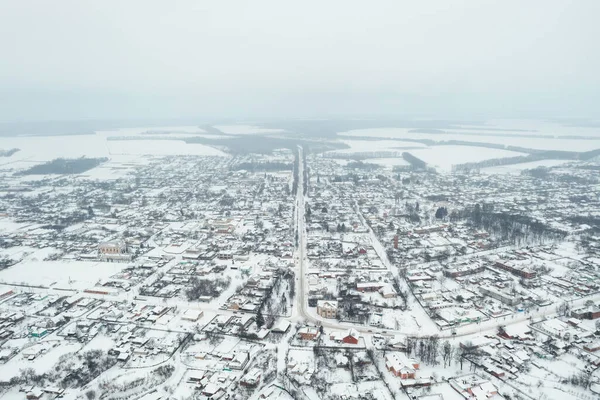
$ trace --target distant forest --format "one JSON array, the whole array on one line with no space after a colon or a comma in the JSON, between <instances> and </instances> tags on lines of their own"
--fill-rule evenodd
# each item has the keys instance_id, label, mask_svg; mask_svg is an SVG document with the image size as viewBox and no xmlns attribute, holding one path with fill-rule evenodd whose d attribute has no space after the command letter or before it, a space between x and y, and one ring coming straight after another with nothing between
<instances>
[{"instance_id":1,"label":"distant forest","mask_svg":"<svg viewBox=\"0 0 600 400\"><path fill-rule=\"evenodd\" d=\"M87 158L69 159L59 158L42 164L36 165L20 173L22 175L62 174L76 174L85 172L99 165L108 160L107 158Z\"/></svg>"},{"instance_id":2,"label":"distant forest","mask_svg":"<svg viewBox=\"0 0 600 400\"><path fill-rule=\"evenodd\" d=\"M585 161L590 160L600 155L600 149L585 152L565 151L554 150L552 151L539 151L534 154L532 154L510 157L490 159L478 162L465 163L456 165L453 166L453 171L466 171L489 167L518 164L546 160L574 160Z\"/></svg>"},{"instance_id":3,"label":"distant forest","mask_svg":"<svg viewBox=\"0 0 600 400\"><path fill-rule=\"evenodd\" d=\"M17 152L21 150L17 148L11 148L13 149L6 150L0 149L0 157L9 157L16 153Z\"/></svg>"},{"instance_id":4,"label":"distant forest","mask_svg":"<svg viewBox=\"0 0 600 400\"><path fill-rule=\"evenodd\" d=\"M427 166L426 162L425 162L417 157L408 152L404 152L403 151L402 156L406 161L410 163L411 166L415 169L425 169Z\"/></svg>"}]
</instances>

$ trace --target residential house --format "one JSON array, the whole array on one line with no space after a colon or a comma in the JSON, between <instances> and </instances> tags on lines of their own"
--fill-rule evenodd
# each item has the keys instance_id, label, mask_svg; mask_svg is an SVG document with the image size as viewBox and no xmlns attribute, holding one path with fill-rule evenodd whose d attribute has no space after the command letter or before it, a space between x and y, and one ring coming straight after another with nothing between
<instances>
[{"instance_id":1,"label":"residential house","mask_svg":"<svg viewBox=\"0 0 600 400\"><path fill-rule=\"evenodd\" d=\"M341 339L343 343L352 344L358 344L359 340L359 333L356 329L352 328L347 331L347 332Z\"/></svg>"},{"instance_id":2,"label":"residential house","mask_svg":"<svg viewBox=\"0 0 600 400\"><path fill-rule=\"evenodd\" d=\"M402 379L416 379L416 372L419 368L420 364L416 361L407 357L402 353L387 353L385 359L386 367L393 375Z\"/></svg>"},{"instance_id":3,"label":"residential house","mask_svg":"<svg viewBox=\"0 0 600 400\"><path fill-rule=\"evenodd\" d=\"M262 375L262 371L258 368L253 368L240 380L240 384L243 386L250 387L255 387L260 383L260 379Z\"/></svg>"},{"instance_id":4,"label":"residential house","mask_svg":"<svg viewBox=\"0 0 600 400\"><path fill-rule=\"evenodd\" d=\"M298 330L298 336L303 340L315 340L318 338L319 334L319 329L315 327L313 327L305 326Z\"/></svg>"},{"instance_id":5,"label":"residential house","mask_svg":"<svg viewBox=\"0 0 600 400\"><path fill-rule=\"evenodd\" d=\"M338 307L338 302L329 300L319 300L317 303L317 312L321 317L330 319L334 319L337 317Z\"/></svg>"}]
</instances>

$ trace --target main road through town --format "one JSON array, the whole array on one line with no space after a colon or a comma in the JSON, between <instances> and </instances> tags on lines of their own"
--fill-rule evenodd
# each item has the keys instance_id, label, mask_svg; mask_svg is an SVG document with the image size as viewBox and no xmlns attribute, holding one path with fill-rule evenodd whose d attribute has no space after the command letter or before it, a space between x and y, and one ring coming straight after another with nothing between
<instances>
[{"instance_id":1,"label":"main road through town","mask_svg":"<svg viewBox=\"0 0 600 400\"><path fill-rule=\"evenodd\" d=\"M300 316L309 321L313 320L307 309L307 299L305 295L306 267L307 262L306 257L306 239L305 216L304 179L304 167L303 148L298 145L298 172L297 170L298 182L295 203L295 221L297 250L295 259L296 267L296 278L297 286L294 309L292 313L292 319L297 321Z\"/></svg>"}]
</instances>

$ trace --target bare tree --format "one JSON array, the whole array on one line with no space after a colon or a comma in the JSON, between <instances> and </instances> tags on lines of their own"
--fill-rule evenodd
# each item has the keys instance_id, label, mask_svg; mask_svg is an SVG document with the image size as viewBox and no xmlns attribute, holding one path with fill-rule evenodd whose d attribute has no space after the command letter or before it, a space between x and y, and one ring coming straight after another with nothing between
<instances>
[{"instance_id":1,"label":"bare tree","mask_svg":"<svg viewBox=\"0 0 600 400\"><path fill-rule=\"evenodd\" d=\"M444 369L446 366L450 366L450 363L454 352L454 348L453 347L448 340L446 340L443 345L442 352L442 356L444 364Z\"/></svg>"}]
</instances>

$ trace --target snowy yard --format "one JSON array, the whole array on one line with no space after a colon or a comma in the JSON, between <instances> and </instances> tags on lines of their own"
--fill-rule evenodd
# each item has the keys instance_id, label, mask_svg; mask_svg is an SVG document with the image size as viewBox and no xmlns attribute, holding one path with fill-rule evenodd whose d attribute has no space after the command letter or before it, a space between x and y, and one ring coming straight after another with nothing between
<instances>
[{"instance_id":1,"label":"snowy yard","mask_svg":"<svg viewBox=\"0 0 600 400\"><path fill-rule=\"evenodd\" d=\"M78 352L81 348L81 344L74 342L69 342L54 340L43 340L28 347L5 364L0 364L0 376L4 379L19 375L22 369L33 368L37 374L42 374L50 371L55 364L64 356L68 354ZM10 341L2 347L10 347L12 342L17 341ZM29 360L30 356L35 359Z\"/></svg>"},{"instance_id":2,"label":"snowy yard","mask_svg":"<svg viewBox=\"0 0 600 400\"><path fill-rule=\"evenodd\" d=\"M100 262L68 261L25 261L8 268L0 271L0 282L7 283L68 289L75 289L84 290L92 287L101 280L106 279L118 272L125 267L125 264L116 263Z\"/></svg>"}]
</instances>

